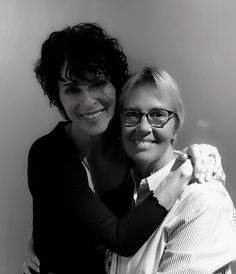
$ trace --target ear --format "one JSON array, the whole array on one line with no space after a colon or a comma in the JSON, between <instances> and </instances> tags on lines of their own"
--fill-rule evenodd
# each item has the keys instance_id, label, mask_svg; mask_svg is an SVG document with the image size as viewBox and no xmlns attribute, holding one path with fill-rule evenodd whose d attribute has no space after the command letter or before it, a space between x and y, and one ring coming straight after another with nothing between
<instances>
[{"instance_id":1,"label":"ear","mask_svg":"<svg viewBox=\"0 0 236 274\"><path fill-rule=\"evenodd\" d=\"M175 115L174 120L173 135L170 141L170 142L172 145L173 147L177 142L177 135L179 127L179 122L178 117L177 119Z\"/></svg>"},{"instance_id":2,"label":"ear","mask_svg":"<svg viewBox=\"0 0 236 274\"><path fill-rule=\"evenodd\" d=\"M171 145L174 146L175 143L176 145L177 139L177 135L176 131L173 135L173 136L170 140Z\"/></svg>"}]
</instances>

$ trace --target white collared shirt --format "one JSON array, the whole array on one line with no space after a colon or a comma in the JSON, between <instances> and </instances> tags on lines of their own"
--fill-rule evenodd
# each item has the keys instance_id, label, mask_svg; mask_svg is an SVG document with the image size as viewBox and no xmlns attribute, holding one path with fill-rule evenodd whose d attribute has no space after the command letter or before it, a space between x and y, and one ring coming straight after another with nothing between
<instances>
[{"instance_id":1,"label":"white collared shirt","mask_svg":"<svg viewBox=\"0 0 236 274\"><path fill-rule=\"evenodd\" d=\"M213 181L202 184L194 183L188 186L171 209L159 227L133 257L124 257L113 254L112 262L110 274L142 274L165 273L172 274L176 273L197 274L211 274L236 259L236 219L235 210L231 199L228 193L221 183L217 181ZM154 190L168 175L173 164L174 160L158 171L142 181L143 184L148 183L150 190ZM147 191L142 198L146 197L151 191ZM227 269L225 273L231 273L230 269Z\"/></svg>"},{"instance_id":2,"label":"white collared shirt","mask_svg":"<svg viewBox=\"0 0 236 274\"><path fill-rule=\"evenodd\" d=\"M138 177L136 174L137 172L135 168L131 168L131 173L133 180L135 184L134 197L135 205L137 205L142 201L149 195L151 191L155 191L163 180L167 177L176 159L176 156L175 158L162 168L154 173L153 173L148 177L141 180L139 185ZM142 188L145 188L145 190L146 191L142 191Z\"/></svg>"}]
</instances>

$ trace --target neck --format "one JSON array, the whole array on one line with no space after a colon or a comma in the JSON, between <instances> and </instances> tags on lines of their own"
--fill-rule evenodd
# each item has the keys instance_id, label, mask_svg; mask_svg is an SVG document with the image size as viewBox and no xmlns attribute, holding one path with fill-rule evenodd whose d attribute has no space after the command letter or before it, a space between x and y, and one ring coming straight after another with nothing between
<instances>
[{"instance_id":1,"label":"neck","mask_svg":"<svg viewBox=\"0 0 236 274\"><path fill-rule=\"evenodd\" d=\"M70 137L77 148L81 157L84 158L86 157L87 159L91 157L91 154L93 158L102 153L104 145L104 138L103 134L97 135L89 135L73 126L73 124L69 124L67 128L67 132Z\"/></svg>"},{"instance_id":2,"label":"neck","mask_svg":"<svg viewBox=\"0 0 236 274\"><path fill-rule=\"evenodd\" d=\"M142 162L136 163L139 170L143 179L149 176L153 173L159 170L169 163L170 161L174 159L175 155L172 146L171 148L166 150L161 157L151 162Z\"/></svg>"}]
</instances>

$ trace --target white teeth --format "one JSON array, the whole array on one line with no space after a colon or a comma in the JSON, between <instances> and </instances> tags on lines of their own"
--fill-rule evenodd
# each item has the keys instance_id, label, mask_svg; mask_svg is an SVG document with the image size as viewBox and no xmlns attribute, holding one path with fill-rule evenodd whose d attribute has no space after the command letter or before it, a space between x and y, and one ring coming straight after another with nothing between
<instances>
[{"instance_id":1,"label":"white teeth","mask_svg":"<svg viewBox=\"0 0 236 274\"><path fill-rule=\"evenodd\" d=\"M136 145L146 147L150 146L153 142L151 141L136 141L138 140L134 141L134 142Z\"/></svg>"},{"instance_id":2,"label":"white teeth","mask_svg":"<svg viewBox=\"0 0 236 274\"><path fill-rule=\"evenodd\" d=\"M95 119L101 115L102 111L98 111L98 112L91 114L83 114L83 117L86 119L90 120Z\"/></svg>"}]
</instances>

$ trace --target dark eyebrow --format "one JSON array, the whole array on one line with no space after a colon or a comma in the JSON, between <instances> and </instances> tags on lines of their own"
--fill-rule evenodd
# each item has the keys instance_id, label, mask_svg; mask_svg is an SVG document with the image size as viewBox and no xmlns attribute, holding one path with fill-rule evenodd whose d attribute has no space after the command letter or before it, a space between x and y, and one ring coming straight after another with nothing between
<instances>
[{"instance_id":1,"label":"dark eyebrow","mask_svg":"<svg viewBox=\"0 0 236 274\"><path fill-rule=\"evenodd\" d=\"M68 87L72 87L76 85L76 83L70 82L68 82L64 81L63 84L63 86Z\"/></svg>"},{"instance_id":2,"label":"dark eyebrow","mask_svg":"<svg viewBox=\"0 0 236 274\"><path fill-rule=\"evenodd\" d=\"M75 87L76 85L76 83L70 82L64 81L66 80L62 81L60 79L61 86L65 88Z\"/></svg>"},{"instance_id":3,"label":"dark eyebrow","mask_svg":"<svg viewBox=\"0 0 236 274\"><path fill-rule=\"evenodd\" d=\"M75 81L73 81L63 77L60 77L58 80L61 84L63 87L74 87L78 85L79 84Z\"/></svg>"}]
</instances>

